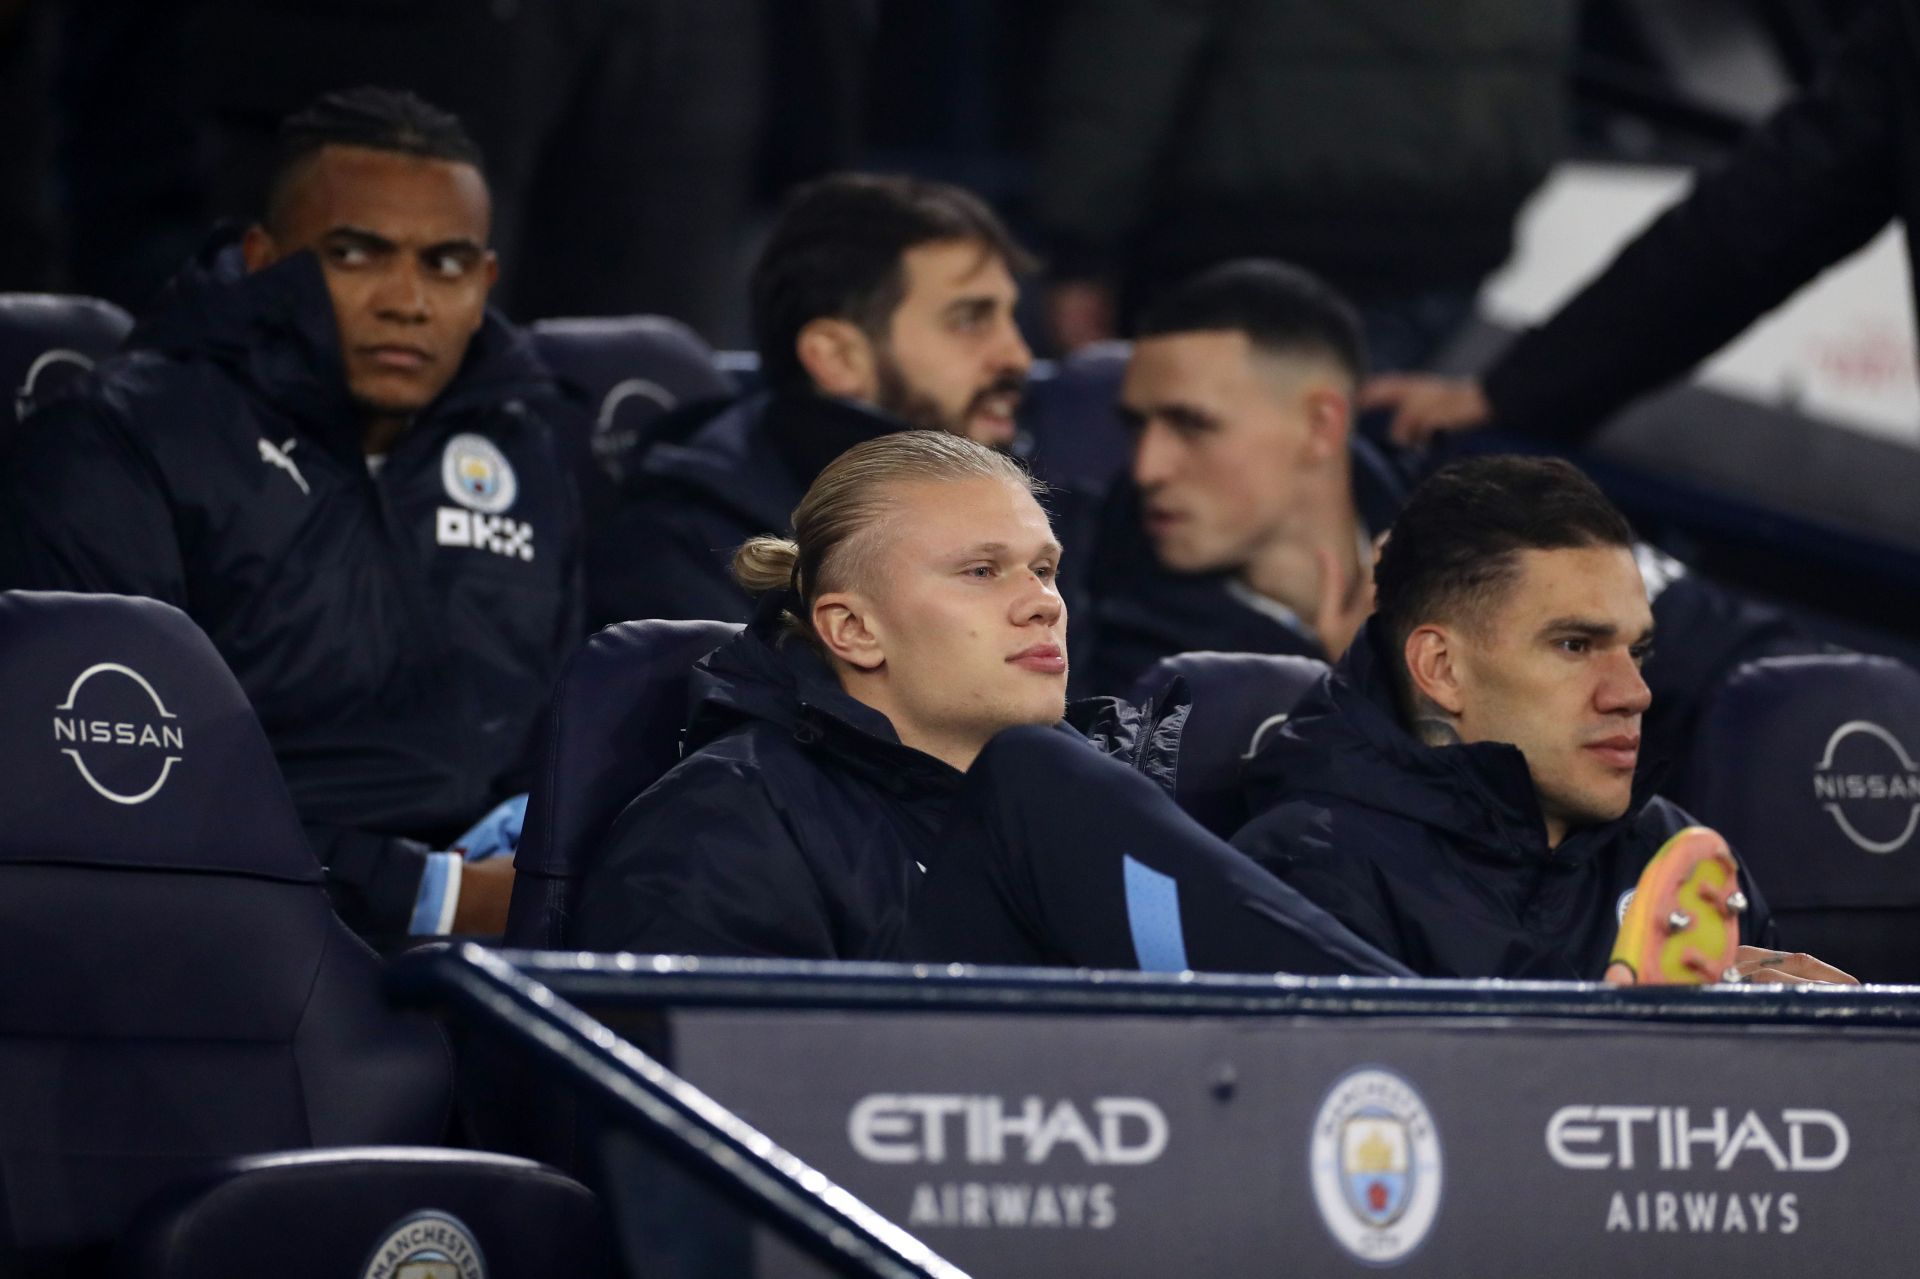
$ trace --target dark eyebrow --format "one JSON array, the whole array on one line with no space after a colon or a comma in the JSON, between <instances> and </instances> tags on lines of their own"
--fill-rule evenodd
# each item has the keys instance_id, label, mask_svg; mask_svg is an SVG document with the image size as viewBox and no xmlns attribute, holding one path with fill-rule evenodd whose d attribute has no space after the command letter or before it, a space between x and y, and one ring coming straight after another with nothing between
<instances>
[{"instance_id":1,"label":"dark eyebrow","mask_svg":"<svg viewBox=\"0 0 1920 1279\"><path fill-rule=\"evenodd\" d=\"M420 251L421 257L434 257L444 255L456 255L469 258L483 257L486 251L484 246L470 239L459 238L430 245Z\"/></svg>"},{"instance_id":2,"label":"dark eyebrow","mask_svg":"<svg viewBox=\"0 0 1920 1279\"><path fill-rule=\"evenodd\" d=\"M947 304L943 309L944 313L950 315L973 314L992 311L996 307L998 299L989 295L976 295L957 298Z\"/></svg>"},{"instance_id":3,"label":"dark eyebrow","mask_svg":"<svg viewBox=\"0 0 1920 1279\"><path fill-rule=\"evenodd\" d=\"M1541 627L1540 634L1575 634L1597 639L1614 638L1619 632L1619 626L1578 617L1562 617L1553 619Z\"/></svg>"},{"instance_id":4,"label":"dark eyebrow","mask_svg":"<svg viewBox=\"0 0 1920 1279\"><path fill-rule=\"evenodd\" d=\"M368 250L380 252L393 252L397 247L394 243L386 238L366 229L350 226L342 226L329 229L323 238L330 241L343 241Z\"/></svg>"},{"instance_id":5,"label":"dark eyebrow","mask_svg":"<svg viewBox=\"0 0 1920 1279\"><path fill-rule=\"evenodd\" d=\"M1539 633L1541 637L1575 635L1596 640L1609 640L1617 638L1622 631L1618 625L1577 617L1554 618L1542 626ZM1638 638L1632 643L1636 646L1651 644L1655 629L1650 625L1643 629Z\"/></svg>"}]
</instances>

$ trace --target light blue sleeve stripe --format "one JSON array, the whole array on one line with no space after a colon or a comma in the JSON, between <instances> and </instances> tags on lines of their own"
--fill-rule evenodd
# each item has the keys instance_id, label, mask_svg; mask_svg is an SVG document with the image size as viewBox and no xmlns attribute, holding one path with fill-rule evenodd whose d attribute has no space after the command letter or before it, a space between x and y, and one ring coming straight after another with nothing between
<instances>
[{"instance_id":1,"label":"light blue sleeve stripe","mask_svg":"<svg viewBox=\"0 0 1920 1279\"><path fill-rule=\"evenodd\" d=\"M439 852L426 854L426 862L408 929L411 935L419 936L443 934L446 930L442 922L447 896L452 885L453 869L451 864L459 859L459 854Z\"/></svg>"},{"instance_id":2,"label":"light blue sleeve stripe","mask_svg":"<svg viewBox=\"0 0 1920 1279\"><path fill-rule=\"evenodd\" d=\"M1142 971L1184 972L1189 968L1180 915L1178 885L1172 877L1155 871L1126 854L1123 858L1124 885L1127 913L1138 964Z\"/></svg>"}]
</instances>

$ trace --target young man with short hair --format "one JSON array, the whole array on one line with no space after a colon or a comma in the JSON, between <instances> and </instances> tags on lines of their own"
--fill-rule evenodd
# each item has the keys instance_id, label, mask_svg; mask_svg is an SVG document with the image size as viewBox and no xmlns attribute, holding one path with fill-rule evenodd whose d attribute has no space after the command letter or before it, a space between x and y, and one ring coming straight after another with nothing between
<instances>
[{"instance_id":1,"label":"young man with short hair","mask_svg":"<svg viewBox=\"0 0 1920 1279\"><path fill-rule=\"evenodd\" d=\"M640 617L746 620L752 603L727 572L731 553L751 537L785 531L790 512L827 463L856 443L904 428L944 430L1002 450L1012 445L1031 355L1014 321L1017 279L1032 263L989 207L970 193L948 184L901 176L848 173L823 178L796 190L784 206L753 274L752 319L765 389L717 409L703 407L669 418L656 429L607 535L598 538L589 577L594 618L606 621Z\"/></svg>"},{"instance_id":2,"label":"young man with short hair","mask_svg":"<svg viewBox=\"0 0 1920 1279\"><path fill-rule=\"evenodd\" d=\"M1397 461L1352 432L1352 402L1366 365L1359 319L1338 293L1305 271L1279 262L1245 259L1208 270L1171 291L1144 314L1121 389L1121 411L1135 436L1131 478L1108 497L1090 581L1093 633L1084 655L1086 690L1120 693L1157 658L1195 649L1284 653L1321 657L1339 654L1370 608L1369 575L1373 537L1390 523L1408 484Z\"/></svg>"},{"instance_id":3,"label":"young man with short hair","mask_svg":"<svg viewBox=\"0 0 1920 1279\"><path fill-rule=\"evenodd\" d=\"M1327 679L1307 696L1247 766L1254 818L1233 843L1377 948L1426 976L1596 980L1604 974L1627 899L1653 854L1691 819L1648 791L1638 766L1651 694L1641 670L1657 640L1629 525L1592 483L1564 460L1491 457L1448 465L1417 487L1400 513L1376 569L1378 610ZM1757 949L1743 952L1742 973L1833 980L1835 971L1814 961L1783 963ZM1770 946L1774 930L1757 886L1748 882L1743 938Z\"/></svg>"},{"instance_id":4,"label":"young man with short hair","mask_svg":"<svg viewBox=\"0 0 1920 1279\"><path fill-rule=\"evenodd\" d=\"M1156 658L1191 650L1268 652L1337 659L1371 608L1371 540L1391 528L1413 477L1413 459L1377 446L1352 430L1355 389L1366 368L1357 320L1340 296L1309 274L1282 263L1250 260L1216 267L1176 289L1148 313L1123 385L1122 408L1137 427L1132 486L1108 499L1091 581L1093 639L1076 657L1084 668L1077 692L1122 693ZM1666 642L1645 673L1656 697L1647 721L1647 760L1662 765L1683 755L1700 702L1725 673L1755 656L1820 649L1778 610L1718 587L1648 544L1635 543L1634 554Z\"/></svg>"},{"instance_id":5,"label":"young man with short hair","mask_svg":"<svg viewBox=\"0 0 1920 1279\"><path fill-rule=\"evenodd\" d=\"M324 97L287 120L264 217L236 240L222 236L185 268L128 344L77 392L29 418L0 465L0 586L150 595L186 610L222 651L260 715L345 921L372 937L501 930L513 874L506 858L467 865L447 848L492 807L522 789L531 733L561 660L579 635L576 498L548 426L566 407L524 336L486 308L498 268L489 244L490 201L477 150L456 119L405 93L363 88Z\"/></svg>"}]
</instances>

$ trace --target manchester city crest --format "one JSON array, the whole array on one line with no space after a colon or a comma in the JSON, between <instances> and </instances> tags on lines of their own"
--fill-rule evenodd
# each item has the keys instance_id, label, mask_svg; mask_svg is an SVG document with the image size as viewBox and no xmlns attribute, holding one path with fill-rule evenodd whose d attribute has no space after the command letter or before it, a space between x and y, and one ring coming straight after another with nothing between
<instances>
[{"instance_id":1,"label":"manchester city crest","mask_svg":"<svg viewBox=\"0 0 1920 1279\"><path fill-rule=\"evenodd\" d=\"M1392 1264L1411 1254L1426 1237L1438 1212L1443 1165L1438 1136L1426 1105L1410 1084L1392 1071L1364 1067L1346 1074L1333 1086L1316 1115L1311 1139L1310 1170L1317 1207L1333 1238L1357 1258L1375 1265Z\"/></svg>"},{"instance_id":2,"label":"manchester city crest","mask_svg":"<svg viewBox=\"0 0 1920 1279\"><path fill-rule=\"evenodd\" d=\"M363 1279L486 1279L487 1272L483 1255L471 1231L458 1218L438 1210L426 1210L409 1215L388 1230L374 1248L362 1272Z\"/></svg>"},{"instance_id":3,"label":"manchester city crest","mask_svg":"<svg viewBox=\"0 0 1920 1279\"><path fill-rule=\"evenodd\" d=\"M489 440L478 434L459 434L449 441L443 454L442 477L446 492L455 501L468 508L487 514L500 514L512 506L517 495L517 483L513 470L502 452Z\"/></svg>"}]
</instances>

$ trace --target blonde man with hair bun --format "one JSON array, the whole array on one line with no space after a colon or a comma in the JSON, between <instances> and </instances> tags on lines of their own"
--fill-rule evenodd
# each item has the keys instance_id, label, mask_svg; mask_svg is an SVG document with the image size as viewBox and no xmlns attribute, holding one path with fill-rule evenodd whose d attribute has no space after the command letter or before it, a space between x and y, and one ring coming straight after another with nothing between
<instances>
[{"instance_id":1,"label":"blonde man with hair bun","mask_svg":"<svg viewBox=\"0 0 1920 1279\"><path fill-rule=\"evenodd\" d=\"M752 626L698 665L684 760L627 807L585 884L572 943L594 949L805 958L904 958L1127 967L1399 973L1404 971L1186 817L1168 798L1182 709L1128 707L1106 698L1067 707L1066 611L1055 582L1061 554L1034 481L1014 459L955 435L905 431L857 445L823 470L792 515L793 538L751 538L733 557L736 578L761 601Z\"/></svg>"}]
</instances>

